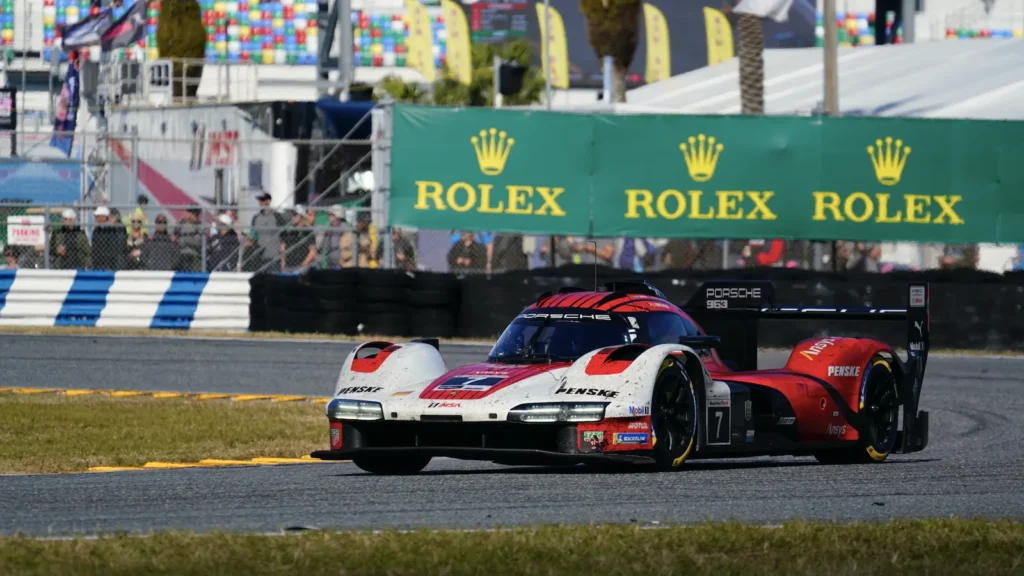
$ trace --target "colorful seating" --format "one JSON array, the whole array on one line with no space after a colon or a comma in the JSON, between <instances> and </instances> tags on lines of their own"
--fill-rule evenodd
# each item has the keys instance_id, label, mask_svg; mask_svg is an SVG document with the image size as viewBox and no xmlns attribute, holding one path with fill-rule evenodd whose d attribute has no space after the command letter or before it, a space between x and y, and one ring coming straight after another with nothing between
<instances>
[{"instance_id":1,"label":"colorful seating","mask_svg":"<svg viewBox=\"0 0 1024 576\"><path fill-rule=\"evenodd\" d=\"M206 60L218 62L253 62L264 64L312 65L316 63L319 44L318 16L319 9L317 0L236 1L201 0L207 31Z\"/></svg>"},{"instance_id":2,"label":"colorful seating","mask_svg":"<svg viewBox=\"0 0 1024 576\"><path fill-rule=\"evenodd\" d=\"M354 10L352 17L354 49L354 62L355 66L376 67L406 67L408 29L400 13L381 13L373 14ZM442 14L432 16L431 22L434 60L436 68L446 61L446 31Z\"/></svg>"},{"instance_id":3,"label":"colorful seating","mask_svg":"<svg viewBox=\"0 0 1024 576\"><path fill-rule=\"evenodd\" d=\"M75 23L87 17L92 13L98 12L100 8L92 8L90 0L43 0L43 48L42 53L44 61L49 61L55 57L63 61L67 61L67 56L60 48L61 28ZM112 56L115 59L133 58L136 50L145 50L147 45L155 45L155 24L160 10L160 1L156 0L150 3L148 18L152 33L138 43L136 47L116 51ZM125 5L114 10L115 18L120 16L134 3L129 0ZM7 3L13 4L12 0L2 0L5 14ZM90 57L89 51L86 51L85 57ZM13 28L13 13L11 16ZM13 29L11 32L13 43Z\"/></svg>"},{"instance_id":4,"label":"colorful seating","mask_svg":"<svg viewBox=\"0 0 1024 576\"><path fill-rule=\"evenodd\" d=\"M875 14L863 12L857 13L845 13L839 12L836 16L838 28L838 36L839 46L843 47L873 45L877 43L874 34ZM816 32L816 46L824 46L824 15L819 12L817 16ZM887 35L892 38L893 32L894 14L888 11L886 25ZM897 27L894 43L902 43L902 27Z\"/></svg>"}]
</instances>

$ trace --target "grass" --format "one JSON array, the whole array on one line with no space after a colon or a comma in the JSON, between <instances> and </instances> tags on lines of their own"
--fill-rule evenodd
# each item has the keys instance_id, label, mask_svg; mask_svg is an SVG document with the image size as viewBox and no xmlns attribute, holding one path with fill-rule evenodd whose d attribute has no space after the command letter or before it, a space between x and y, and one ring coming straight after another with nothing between
<instances>
[{"instance_id":1,"label":"grass","mask_svg":"<svg viewBox=\"0 0 1024 576\"><path fill-rule=\"evenodd\" d=\"M28 395L0 394L0 473L46 473L84 471L93 466L139 466L150 461L193 462L206 458L243 459L258 457L299 457L327 445L327 428L322 406L310 403L233 402L229 400L200 400L176 398L115 398L99 396L66 397L55 395Z\"/></svg>"},{"instance_id":2,"label":"grass","mask_svg":"<svg viewBox=\"0 0 1024 576\"><path fill-rule=\"evenodd\" d=\"M249 576L268 574L340 575L347 574L466 574L595 575L632 574L645 575L709 574L713 576L763 574L798 574L839 576L846 574L1020 574L1024 563L1024 524L1005 521L925 520L870 524L837 525L794 522L775 528L733 524L713 524L648 530L630 526L548 527L490 531L342 532L311 532L289 535L159 533L148 537L114 536L95 539L41 540L24 537L0 538L0 574L245 574Z\"/></svg>"}]
</instances>

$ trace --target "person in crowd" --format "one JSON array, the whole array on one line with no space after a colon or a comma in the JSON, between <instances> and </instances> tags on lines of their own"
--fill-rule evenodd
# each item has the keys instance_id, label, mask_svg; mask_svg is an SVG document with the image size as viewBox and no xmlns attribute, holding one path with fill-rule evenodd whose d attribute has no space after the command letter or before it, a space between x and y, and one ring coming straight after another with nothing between
<instances>
[{"instance_id":1,"label":"person in crowd","mask_svg":"<svg viewBox=\"0 0 1024 576\"><path fill-rule=\"evenodd\" d=\"M212 244L211 252L208 257L208 265L209 271L233 271L237 269L240 243L238 236L232 225L233 221L229 214L225 213L218 216L218 233Z\"/></svg>"},{"instance_id":2,"label":"person in crowd","mask_svg":"<svg viewBox=\"0 0 1024 576\"><path fill-rule=\"evenodd\" d=\"M263 192L257 197L261 210L252 219L250 224L252 229L257 235L257 241L265 258L272 260L276 263L279 259L281 242L280 235L281 230L287 223L287 219L282 215L271 208L271 197L269 193ZM272 265L268 272L273 272L277 265Z\"/></svg>"},{"instance_id":3,"label":"person in crowd","mask_svg":"<svg viewBox=\"0 0 1024 576\"><path fill-rule=\"evenodd\" d=\"M174 236L180 253L178 261L174 269L178 271L188 271L197 272L201 270L202 264L202 254L204 229L200 221L202 210L197 206L193 206L187 210L183 218L175 229Z\"/></svg>"},{"instance_id":4,"label":"person in crowd","mask_svg":"<svg viewBox=\"0 0 1024 576\"><path fill-rule=\"evenodd\" d=\"M492 244L493 248L490 260L490 270L496 272L526 270L529 264L524 247L524 239L522 235L516 234L496 234Z\"/></svg>"},{"instance_id":5,"label":"person in crowd","mask_svg":"<svg viewBox=\"0 0 1024 576\"><path fill-rule=\"evenodd\" d=\"M941 269L977 269L980 257L980 253L977 245L964 245L946 244L943 248L943 254L940 259L939 264Z\"/></svg>"},{"instance_id":6,"label":"person in crowd","mask_svg":"<svg viewBox=\"0 0 1024 576\"><path fill-rule=\"evenodd\" d=\"M341 205L333 205L329 210L329 228L324 233L319 245L319 251L325 258L324 268L329 269L339 269L343 267L342 254L342 241L346 233L350 232L350 226L345 217L345 211Z\"/></svg>"},{"instance_id":7,"label":"person in crowd","mask_svg":"<svg viewBox=\"0 0 1024 576\"><path fill-rule=\"evenodd\" d=\"M134 270L145 269L145 262L143 256L143 251L147 243L146 235L142 232L144 221L138 214L133 214L130 219L127 237L127 257L125 263L125 269L130 270Z\"/></svg>"},{"instance_id":8,"label":"person in crowd","mask_svg":"<svg viewBox=\"0 0 1024 576\"><path fill-rule=\"evenodd\" d=\"M148 218L146 212L146 208L148 207L149 201L148 197L144 194L139 194L136 199L137 205L132 214L132 219L139 218L142 223L141 230L143 235L148 235ZM126 232L129 230L126 227Z\"/></svg>"},{"instance_id":9,"label":"person in crowd","mask_svg":"<svg viewBox=\"0 0 1024 576\"><path fill-rule=\"evenodd\" d=\"M880 270L881 250L881 246L877 244L858 242L855 246L852 257L847 264L849 272L861 272L878 273Z\"/></svg>"},{"instance_id":10,"label":"person in crowd","mask_svg":"<svg viewBox=\"0 0 1024 576\"><path fill-rule=\"evenodd\" d=\"M688 269L703 270L718 269L722 267L722 251L719 241L709 240L697 240L674 238L667 242L661 253L662 266L667 269Z\"/></svg>"},{"instance_id":11,"label":"person in crowd","mask_svg":"<svg viewBox=\"0 0 1024 576\"><path fill-rule=\"evenodd\" d=\"M371 224L372 218L370 212L366 210L360 210L357 215L355 229L343 237L341 245L343 267L378 268L380 255L378 238L376 228Z\"/></svg>"},{"instance_id":12,"label":"person in crowd","mask_svg":"<svg viewBox=\"0 0 1024 576\"><path fill-rule=\"evenodd\" d=\"M540 249L541 257L545 259L548 267L558 267L573 262L573 246L568 237L562 236L555 236L549 238L545 237L541 239ZM552 245L554 248L554 253L552 256Z\"/></svg>"},{"instance_id":13,"label":"person in crowd","mask_svg":"<svg viewBox=\"0 0 1024 576\"><path fill-rule=\"evenodd\" d=\"M16 246L5 246L3 250L3 257L2 268L11 270L18 269L18 251Z\"/></svg>"},{"instance_id":14,"label":"person in crowd","mask_svg":"<svg viewBox=\"0 0 1024 576\"><path fill-rule=\"evenodd\" d=\"M280 263L283 271L294 272L303 271L315 262L317 258L317 248L313 229L307 223L306 211L302 205L296 205L292 212L292 226L280 233Z\"/></svg>"},{"instance_id":15,"label":"person in crowd","mask_svg":"<svg viewBox=\"0 0 1024 576\"><path fill-rule=\"evenodd\" d=\"M155 229L143 246L142 253L142 261L146 270L159 270L163 271L172 270L180 260L180 250L175 238L171 236L168 227L168 219L166 215L160 214L155 219Z\"/></svg>"},{"instance_id":16,"label":"person in crowd","mask_svg":"<svg viewBox=\"0 0 1024 576\"><path fill-rule=\"evenodd\" d=\"M592 239L583 237L570 237L569 240L573 255L571 259L572 263L590 265L596 264L606 266L612 266L615 253L615 240L609 239L596 238Z\"/></svg>"},{"instance_id":17,"label":"person in crowd","mask_svg":"<svg viewBox=\"0 0 1024 576\"><path fill-rule=\"evenodd\" d=\"M465 231L461 233L460 241L450 248L447 257L450 271L454 273L475 273L484 272L487 264L485 247L477 241L473 232Z\"/></svg>"},{"instance_id":18,"label":"person in crowd","mask_svg":"<svg viewBox=\"0 0 1024 576\"><path fill-rule=\"evenodd\" d=\"M742 247L741 253L742 265L747 268L770 267L781 265L783 260L785 245L785 241L780 239L776 239L766 243L764 240L750 240L747 244Z\"/></svg>"},{"instance_id":19,"label":"person in crowd","mask_svg":"<svg viewBox=\"0 0 1024 576\"><path fill-rule=\"evenodd\" d=\"M615 268L640 272L650 268L655 264L655 256L656 250L651 242L643 238L624 237L616 239L614 245L614 253L612 264Z\"/></svg>"},{"instance_id":20,"label":"person in crowd","mask_svg":"<svg viewBox=\"0 0 1024 576\"><path fill-rule=\"evenodd\" d=\"M124 268L127 251L127 231L120 223L112 219L111 210L105 206L98 206L94 212L96 226L93 232L92 244L93 250L93 268L97 270L120 270Z\"/></svg>"},{"instance_id":21,"label":"person in crowd","mask_svg":"<svg viewBox=\"0 0 1024 576\"><path fill-rule=\"evenodd\" d=\"M87 235L76 223L76 214L74 210L69 208L64 210L61 216L62 220L60 226L52 232L50 240L50 255L51 267L55 269L90 269L92 264L91 247Z\"/></svg>"},{"instance_id":22,"label":"person in crowd","mask_svg":"<svg viewBox=\"0 0 1024 576\"><path fill-rule=\"evenodd\" d=\"M392 241L395 261L393 266L402 270L413 271L417 270L416 252L412 242L403 232L400 228L394 227L392 231Z\"/></svg>"},{"instance_id":23,"label":"person in crowd","mask_svg":"<svg viewBox=\"0 0 1024 576\"><path fill-rule=\"evenodd\" d=\"M262 270L269 261L264 254L263 248L259 241L259 233L254 229L250 229L245 238L242 260L242 272L257 272Z\"/></svg>"}]
</instances>

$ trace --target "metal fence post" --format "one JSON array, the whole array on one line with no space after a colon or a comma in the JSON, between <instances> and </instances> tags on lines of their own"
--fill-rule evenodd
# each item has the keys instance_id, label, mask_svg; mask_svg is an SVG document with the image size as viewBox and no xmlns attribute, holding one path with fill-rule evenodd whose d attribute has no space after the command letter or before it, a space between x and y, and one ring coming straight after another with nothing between
<instances>
[{"instance_id":1,"label":"metal fence post","mask_svg":"<svg viewBox=\"0 0 1024 576\"><path fill-rule=\"evenodd\" d=\"M201 272L207 272L208 243L207 238L210 230L201 221L200 225L201 233Z\"/></svg>"},{"instance_id":2,"label":"metal fence post","mask_svg":"<svg viewBox=\"0 0 1024 576\"><path fill-rule=\"evenodd\" d=\"M131 149L131 180L130 184L131 196L132 201L138 198L139 157L138 150L139 139L137 126L132 126Z\"/></svg>"},{"instance_id":3,"label":"metal fence post","mask_svg":"<svg viewBox=\"0 0 1024 576\"><path fill-rule=\"evenodd\" d=\"M44 238L44 265L45 269L51 269L50 252L50 236L49 232L50 214L50 210L49 206L44 206L44 222L43 226Z\"/></svg>"}]
</instances>

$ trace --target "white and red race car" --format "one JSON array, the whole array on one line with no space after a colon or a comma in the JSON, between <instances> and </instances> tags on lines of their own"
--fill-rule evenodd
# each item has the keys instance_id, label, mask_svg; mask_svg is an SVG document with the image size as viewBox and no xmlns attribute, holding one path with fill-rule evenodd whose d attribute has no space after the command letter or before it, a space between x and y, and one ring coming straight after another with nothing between
<instances>
[{"instance_id":1,"label":"white and red race car","mask_svg":"<svg viewBox=\"0 0 1024 576\"><path fill-rule=\"evenodd\" d=\"M928 440L928 414L917 410L928 349L928 285L910 284L906 309L860 308L781 308L774 305L774 288L770 282L706 282L682 309L673 304L657 289L643 282L615 282L598 291L567 288L541 296L509 324L484 361L449 370L434 339L406 343L370 342L358 346L346 359L326 411L330 428L330 449L311 453L323 460L352 460L360 469L379 474L418 473L436 456L519 464L588 463L647 464L664 471L679 468L687 459L779 455L812 455L827 463L884 461L890 452L922 451ZM756 322L761 319L829 318L903 322L907 328L907 360L901 360L889 345L871 338L816 338L797 344L783 369L757 370ZM706 334L694 318L726 338Z\"/></svg>"}]
</instances>

